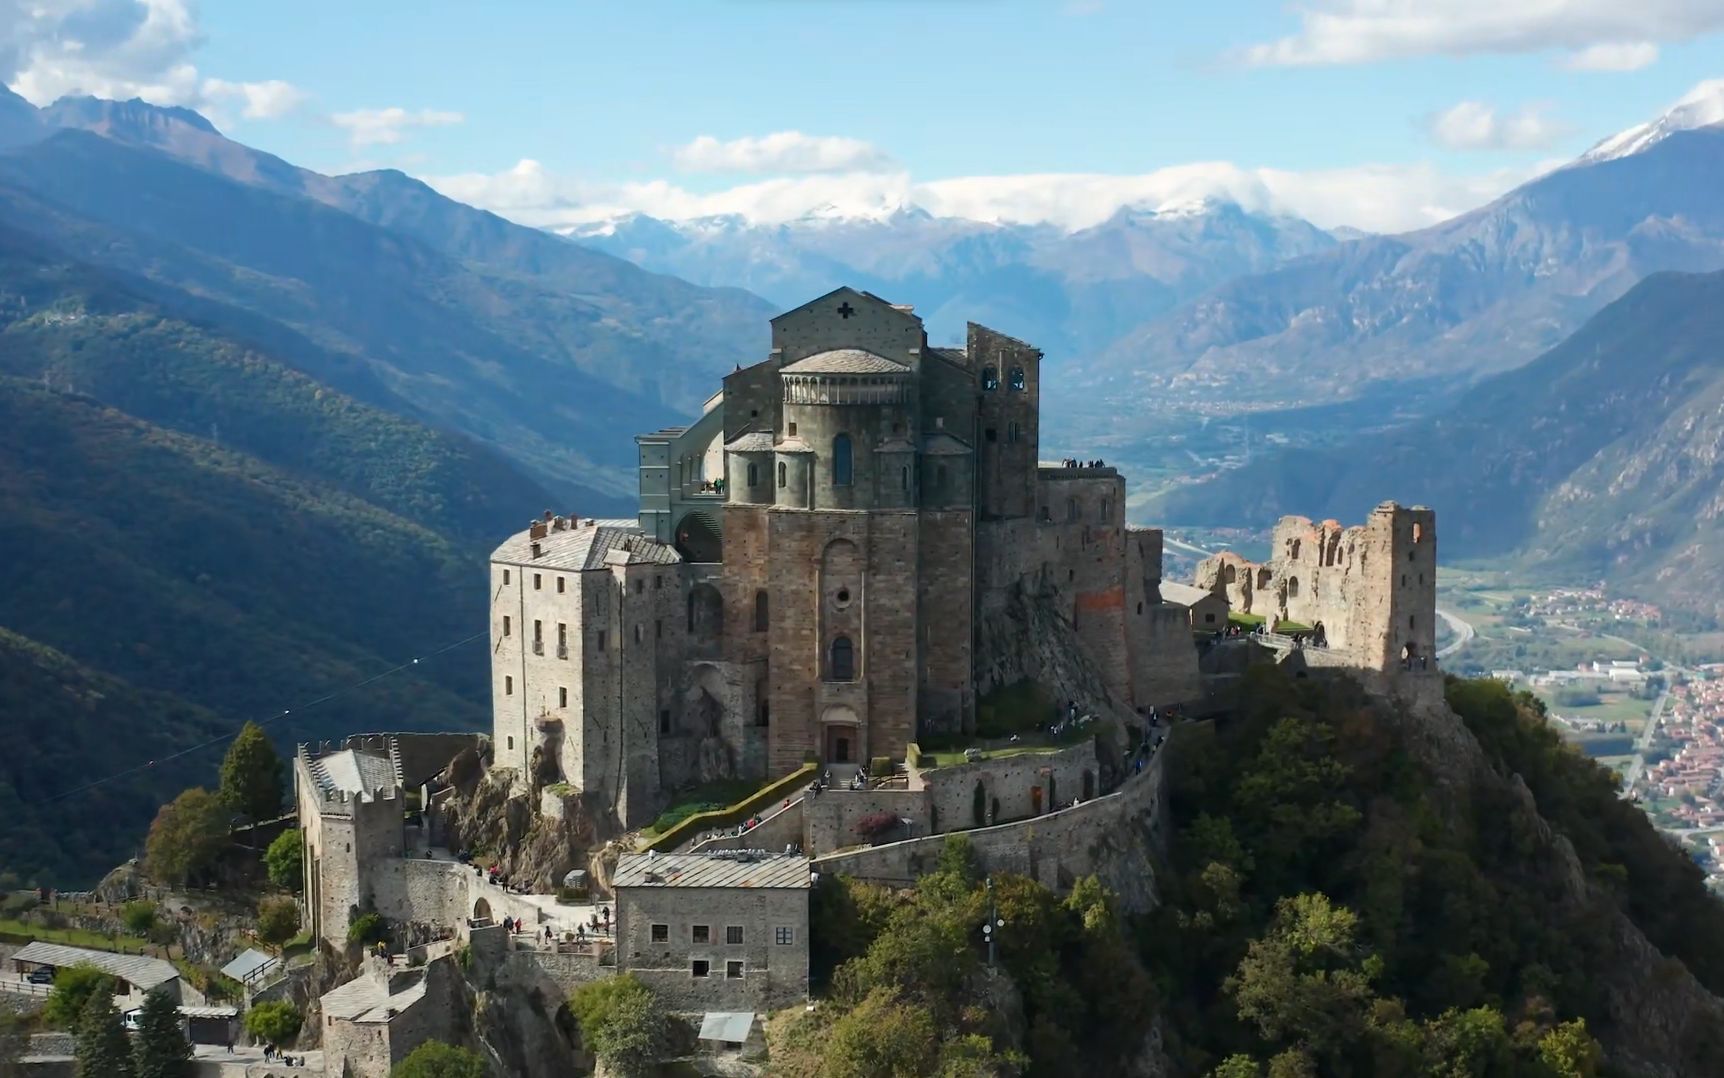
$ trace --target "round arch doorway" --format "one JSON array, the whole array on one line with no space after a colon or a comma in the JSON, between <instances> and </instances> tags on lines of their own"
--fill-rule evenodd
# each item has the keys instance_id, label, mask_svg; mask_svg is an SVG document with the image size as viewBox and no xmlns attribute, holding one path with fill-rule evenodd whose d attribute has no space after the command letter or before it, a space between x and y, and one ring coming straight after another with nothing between
<instances>
[{"instance_id":1,"label":"round arch doorway","mask_svg":"<svg viewBox=\"0 0 1724 1078\"><path fill-rule=\"evenodd\" d=\"M851 707L835 705L827 708L821 717L823 758L826 764L848 764L861 762L863 750L860 735L860 720Z\"/></svg>"}]
</instances>

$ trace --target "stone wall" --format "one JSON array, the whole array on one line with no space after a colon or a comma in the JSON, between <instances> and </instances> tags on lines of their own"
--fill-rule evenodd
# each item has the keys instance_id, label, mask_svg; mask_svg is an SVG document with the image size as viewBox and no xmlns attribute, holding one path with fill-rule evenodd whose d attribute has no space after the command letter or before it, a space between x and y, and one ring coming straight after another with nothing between
<instances>
[{"instance_id":1,"label":"stone wall","mask_svg":"<svg viewBox=\"0 0 1724 1078\"><path fill-rule=\"evenodd\" d=\"M401 1010L389 1015L356 1020L324 1016L321 1033L326 1074L356 1078L388 1078L393 1068L418 1046L433 1040L455 1041L468 1024L464 1010L465 996L452 957L444 956L429 963L423 970L424 993ZM385 974L393 985L407 979L403 974ZM368 971L360 976L375 975Z\"/></svg>"},{"instance_id":2,"label":"stone wall","mask_svg":"<svg viewBox=\"0 0 1724 1078\"><path fill-rule=\"evenodd\" d=\"M909 832L895 837L908 837L930 834L929 799L924 790L884 789L852 790L834 787L804 798L801 814L804 825L801 834L795 839L810 856L865 843L869 841L856 831L857 824L871 813L884 812L912 821Z\"/></svg>"},{"instance_id":3,"label":"stone wall","mask_svg":"<svg viewBox=\"0 0 1724 1078\"><path fill-rule=\"evenodd\" d=\"M1274 528L1269 562L1253 563L1227 551L1200 562L1194 583L1199 587L1225 596L1233 610L1278 620L1290 620L1308 626L1323 625L1329 648L1359 668L1385 671L1399 669L1407 652L1426 661L1421 669L1434 669L1435 644L1436 540L1434 512L1421 506L1408 509L1388 501L1377 506L1363 525L1344 527L1332 520L1316 524L1303 517L1285 516Z\"/></svg>"},{"instance_id":4,"label":"stone wall","mask_svg":"<svg viewBox=\"0 0 1724 1078\"><path fill-rule=\"evenodd\" d=\"M984 871L1020 873L1053 888L1066 889L1083 876L1095 874L1120 895L1122 904L1129 912L1143 913L1155 906L1155 861L1164 843L1165 793L1162 768L1167 753L1158 752L1144 771L1129 778L1118 791L1045 816L964 832ZM812 862L814 870L895 886L908 886L937 865L940 852L950 835L937 835L819 857Z\"/></svg>"},{"instance_id":5,"label":"stone wall","mask_svg":"<svg viewBox=\"0 0 1724 1078\"><path fill-rule=\"evenodd\" d=\"M927 814L935 834L1047 814L1055 804L1089 796L1093 799L1102 787L1093 739L1053 753L1029 753L941 767L919 773L927 795ZM983 788L984 819L979 825L974 816L975 788L979 782Z\"/></svg>"},{"instance_id":6,"label":"stone wall","mask_svg":"<svg viewBox=\"0 0 1724 1078\"><path fill-rule=\"evenodd\" d=\"M616 905L618 966L650 987L669 1010L680 1012L735 1011L771 1011L805 1001L808 990L808 888L708 888L651 886L620 889ZM726 943L731 926L742 929L741 944ZM652 940L652 925L666 926L665 940ZM694 943L695 926L707 929L708 942ZM695 976L695 961L707 962L705 976ZM730 969L731 962L742 962L739 972Z\"/></svg>"},{"instance_id":7,"label":"stone wall","mask_svg":"<svg viewBox=\"0 0 1724 1078\"><path fill-rule=\"evenodd\" d=\"M685 848L691 851L703 852L722 849L760 849L778 851L791 844L805 845L805 796L799 794L786 806L781 806L764 815L760 824L754 828L738 834L696 841Z\"/></svg>"}]
</instances>

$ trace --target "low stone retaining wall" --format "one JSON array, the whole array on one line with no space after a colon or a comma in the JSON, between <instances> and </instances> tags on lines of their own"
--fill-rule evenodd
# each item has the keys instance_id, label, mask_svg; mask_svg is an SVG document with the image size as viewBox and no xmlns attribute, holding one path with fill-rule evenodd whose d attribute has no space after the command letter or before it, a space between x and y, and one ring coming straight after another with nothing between
<instances>
[{"instance_id":1,"label":"low stone retaining wall","mask_svg":"<svg viewBox=\"0 0 1724 1078\"><path fill-rule=\"evenodd\" d=\"M1054 889L1066 889L1083 876L1096 875L1118 895L1127 911L1142 912L1155 907L1154 866L1163 843L1162 822L1165 815L1164 750L1156 753L1143 771L1130 777L1116 792L1059 811L1016 822L963 831L984 871L1020 873ZM941 834L817 857L810 866L817 872L832 873L893 886L908 886L935 868L949 834Z\"/></svg>"}]
</instances>

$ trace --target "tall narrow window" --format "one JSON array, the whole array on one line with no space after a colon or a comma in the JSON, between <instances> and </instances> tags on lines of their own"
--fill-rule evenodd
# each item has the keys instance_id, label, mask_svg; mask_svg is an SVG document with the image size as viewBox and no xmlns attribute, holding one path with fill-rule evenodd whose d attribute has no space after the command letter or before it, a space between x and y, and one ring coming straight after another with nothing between
<instances>
[{"instance_id":1,"label":"tall narrow window","mask_svg":"<svg viewBox=\"0 0 1724 1078\"><path fill-rule=\"evenodd\" d=\"M513 681L512 676L505 676L505 695L512 695L513 691Z\"/></svg>"},{"instance_id":2,"label":"tall narrow window","mask_svg":"<svg viewBox=\"0 0 1724 1078\"><path fill-rule=\"evenodd\" d=\"M851 486L853 472L851 439L849 435L841 433L834 437L832 445L832 481L835 486Z\"/></svg>"},{"instance_id":3,"label":"tall narrow window","mask_svg":"<svg viewBox=\"0 0 1724 1078\"><path fill-rule=\"evenodd\" d=\"M504 615L502 625L502 635L506 637L511 635L511 616Z\"/></svg>"},{"instance_id":4,"label":"tall narrow window","mask_svg":"<svg viewBox=\"0 0 1724 1078\"><path fill-rule=\"evenodd\" d=\"M559 687L559 706L565 709L568 705L568 689L565 687Z\"/></svg>"},{"instance_id":5,"label":"tall narrow window","mask_svg":"<svg viewBox=\"0 0 1724 1078\"><path fill-rule=\"evenodd\" d=\"M937 466L935 472L935 486L936 492L942 494L946 491L948 475L946 466L942 464Z\"/></svg>"},{"instance_id":6,"label":"tall narrow window","mask_svg":"<svg viewBox=\"0 0 1724 1078\"><path fill-rule=\"evenodd\" d=\"M982 376L982 388L986 391L992 391L997 389L999 384L998 373L996 367L988 366L983 369Z\"/></svg>"},{"instance_id":7,"label":"tall narrow window","mask_svg":"<svg viewBox=\"0 0 1724 1078\"><path fill-rule=\"evenodd\" d=\"M784 462L779 462L777 466L777 483L779 488L783 488L787 486L787 464Z\"/></svg>"},{"instance_id":8,"label":"tall narrow window","mask_svg":"<svg viewBox=\"0 0 1724 1078\"><path fill-rule=\"evenodd\" d=\"M503 571L503 584L506 585L510 584L511 580L511 571L506 568Z\"/></svg>"},{"instance_id":9,"label":"tall narrow window","mask_svg":"<svg viewBox=\"0 0 1724 1078\"><path fill-rule=\"evenodd\" d=\"M901 487L904 492L909 492L910 488L910 471L908 466L901 467Z\"/></svg>"},{"instance_id":10,"label":"tall narrow window","mask_svg":"<svg viewBox=\"0 0 1724 1078\"><path fill-rule=\"evenodd\" d=\"M558 593L565 593L566 579L560 575L557 579L557 589Z\"/></svg>"},{"instance_id":11,"label":"tall narrow window","mask_svg":"<svg viewBox=\"0 0 1724 1078\"><path fill-rule=\"evenodd\" d=\"M761 590L756 592L754 619L756 632L766 632L769 627L769 601L767 591Z\"/></svg>"},{"instance_id":12,"label":"tall narrow window","mask_svg":"<svg viewBox=\"0 0 1724 1078\"><path fill-rule=\"evenodd\" d=\"M747 484L751 489L759 484L758 471L758 465L750 462L747 466Z\"/></svg>"},{"instance_id":13,"label":"tall narrow window","mask_svg":"<svg viewBox=\"0 0 1724 1078\"><path fill-rule=\"evenodd\" d=\"M1010 374L1009 390L1014 391L1024 391L1026 387L1025 373L1023 367L1012 367Z\"/></svg>"},{"instance_id":14,"label":"tall narrow window","mask_svg":"<svg viewBox=\"0 0 1724 1078\"><path fill-rule=\"evenodd\" d=\"M831 671L832 681L853 681L855 676L854 647L850 638L841 635L835 638L831 646Z\"/></svg>"},{"instance_id":15,"label":"tall narrow window","mask_svg":"<svg viewBox=\"0 0 1724 1078\"><path fill-rule=\"evenodd\" d=\"M797 437L797 425L794 421L787 424L787 436L792 437Z\"/></svg>"}]
</instances>

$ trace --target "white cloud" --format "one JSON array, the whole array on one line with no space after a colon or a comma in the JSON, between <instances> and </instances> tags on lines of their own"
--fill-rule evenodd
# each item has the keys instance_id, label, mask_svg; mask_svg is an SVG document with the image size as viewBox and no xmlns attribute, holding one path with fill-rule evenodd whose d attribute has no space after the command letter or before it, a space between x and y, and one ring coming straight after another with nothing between
<instances>
[{"instance_id":1,"label":"white cloud","mask_svg":"<svg viewBox=\"0 0 1724 1078\"><path fill-rule=\"evenodd\" d=\"M1225 162L1183 165L1138 175L1060 174L961 177L919 182L904 172L861 173L775 178L708 193L695 192L664 180L623 184L590 183L556 175L534 160L525 158L504 172L425 177L428 183L448 195L533 226L561 227L603 221L632 211L674 220L732 214L760 223L782 222L809 215L880 216L913 204L938 215L1002 222L1043 222L1073 229L1096 225L1123 206L1159 206L1204 197L1224 197L1258 212L1294 214L1324 227L1351 226L1374 231L1400 231L1435 223L1481 204L1556 164L1550 163L1464 176L1445 175L1428 165L1358 167L1309 172L1245 168Z\"/></svg>"},{"instance_id":2,"label":"white cloud","mask_svg":"<svg viewBox=\"0 0 1724 1078\"><path fill-rule=\"evenodd\" d=\"M1685 41L1724 28L1724 0L1519 0L1318 0L1310 7L1299 10L1300 28L1296 34L1247 48L1243 58L1258 65L1323 65L1363 63L1432 54L1522 53L1558 49L1585 51L1599 45Z\"/></svg>"},{"instance_id":3,"label":"white cloud","mask_svg":"<svg viewBox=\"0 0 1724 1078\"><path fill-rule=\"evenodd\" d=\"M207 101L236 100L243 103L242 115L248 119L273 119L291 112L306 100L307 95L295 86L280 80L270 80L259 82L237 83L219 79L206 79L202 87L203 96Z\"/></svg>"},{"instance_id":4,"label":"white cloud","mask_svg":"<svg viewBox=\"0 0 1724 1078\"><path fill-rule=\"evenodd\" d=\"M1616 42L1593 45L1571 54L1562 65L1569 70L1607 72L1629 72L1648 67L1658 59L1659 51L1657 46L1649 42Z\"/></svg>"},{"instance_id":5,"label":"white cloud","mask_svg":"<svg viewBox=\"0 0 1724 1078\"><path fill-rule=\"evenodd\" d=\"M458 112L423 109L413 111L398 106L380 109L362 109L333 114L330 119L337 126L347 130L353 147L398 144L404 140L408 128L446 126L462 123L465 117Z\"/></svg>"},{"instance_id":6,"label":"white cloud","mask_svg":"<svg viewBox=\"0 0 1724 1078\"><path fill-rule=\"evenodd\" d=\"M239 102L246 118L270 118L284 114L303 101L305 95L284 81L237 82L201 76L191 57L204 40L187 0L0 0L0 80L32 102L42 106L65 95L84 94L117 99L141 98L156 104L219 110L224 104Z\"/></svg>"},{"instance_id":7,"label":"white cloud","mask_svg":"<svg viewBox=\"0 0 1724 1078\"><path fill-rule=\"evenodd\" d=\"M1539 104L1525 106L1517 111L1500 113L1493 107L1477 101L1463 101L1431 118L1430 134L1439 145L1456 150L1521 150L1546 148L1571 131L1567 126L1549 117L1547 105Z\"/></svg>"},{"instance_id":8,"label":"white cloud","mask_svg":"<svg viewBox=\"0 0 1724 1078\"><path fill-rule=\"evenodd\" d=\"M672 155L677 168L686 172L721 173L825 173L855 171L885 171L893 164L888 155L866 141L840 136L814 136L795 131L784 131L763 136L745 137L724 141L705 134L674 150Z\"/></svg>"}]
</instances>

